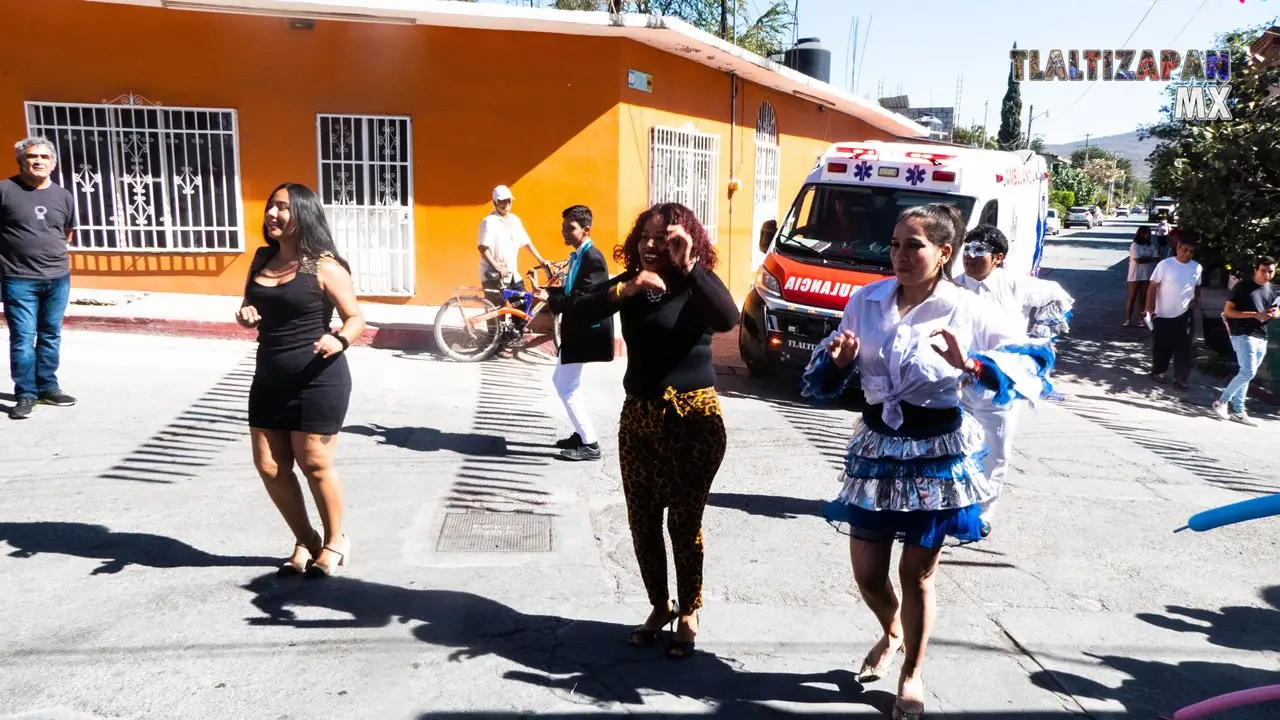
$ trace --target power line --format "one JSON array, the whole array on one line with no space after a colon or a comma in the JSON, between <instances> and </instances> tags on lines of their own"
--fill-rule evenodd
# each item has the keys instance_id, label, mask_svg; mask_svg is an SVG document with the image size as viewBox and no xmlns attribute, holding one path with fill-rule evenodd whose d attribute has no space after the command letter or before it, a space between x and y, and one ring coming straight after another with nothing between
<instances>
[{"instance_id":1,"label":"power line","mask_svg":"<svg viewBox=\"0 0 1280 720\"><path fill-rule=\"evenodd\" d=\"M1129 42L1143 24L1154 8L1159 0L1153 0L1152 3L1134 28L1124 42L1120 44L1121 48L1127 47ZM1077 104L1095 85L1097 81L1091 81L1082 93L1065 109L1058 114L1057 119L1059 119Z\"/></svg>"},{"instance_id":2,"label":"power line","mask_svg":"<svg viewBox=\"0 0 1280 720\"><path fill-rule=\"evenodd\" d=\"M1187 31L1187 28L1192 27L1192 20L1196 19L1196 15L1204 9L1204 5L1208 5L1208 0L1203 0L1200 7L1196 8L1196 12L1192 13L1192 17L1187 18L1187 22L1174 38L1164 47L1170 47L1174 46L1174 41L1183 36L1183 32Z\"/></svg>"}]
</instances>

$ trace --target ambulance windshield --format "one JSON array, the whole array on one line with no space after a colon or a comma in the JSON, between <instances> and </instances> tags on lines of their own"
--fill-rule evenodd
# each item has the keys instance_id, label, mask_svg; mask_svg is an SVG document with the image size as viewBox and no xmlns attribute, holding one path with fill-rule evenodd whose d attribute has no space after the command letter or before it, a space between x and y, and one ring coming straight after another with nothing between
<instances>
[{"instance_id":1,"label":"ambulance windshield","mask_svg":"<svg viewBox=\"0 0 1280 720\"><path fill-rule=\"evenodd\" d=\"M779 253L799 259L863 269L890 270L892 266L889 253L891 236L898 216L907 207L934 203L957 206L967 221L975 203L973 197L913 191L900 188L827 184L812 184L804 187L781 226L775 248Z\"/></svg>"}]
</instances>

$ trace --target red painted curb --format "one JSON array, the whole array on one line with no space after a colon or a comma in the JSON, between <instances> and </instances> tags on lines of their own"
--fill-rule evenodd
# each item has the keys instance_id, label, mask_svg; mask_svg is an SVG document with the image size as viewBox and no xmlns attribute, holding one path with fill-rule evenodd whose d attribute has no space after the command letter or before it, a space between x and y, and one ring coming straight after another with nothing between
<instances>
[{"instance_id":1,"label":"red painted curb","mask_svg":"<svg viewBox=\"0 0 1280 720\"><path fill-rule=\"evenodd\" d=\"M180 319L77 315L66 315L62 326L80 329L174 336L254 341L258 338L255 330L243 328L234 322L223 322ZM436 350L433 326L414 324L370 324L362 335L354 344L384 349L419 352L432 352ZM626 347L622 338L615 338L615 356L626 357ZM549 336L533 346L538 347L552 342ZM0 315L0 325L4 324L4 318Z\"/></svg>"}]
</instances>

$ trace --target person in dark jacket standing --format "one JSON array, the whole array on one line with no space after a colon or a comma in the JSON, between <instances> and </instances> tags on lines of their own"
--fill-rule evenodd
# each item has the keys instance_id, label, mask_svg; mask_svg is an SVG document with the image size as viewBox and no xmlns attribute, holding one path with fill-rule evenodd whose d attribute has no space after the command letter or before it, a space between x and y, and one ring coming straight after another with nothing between
<instances>
[{"instance_id":1,"label":"person in dark jacket standing","mask_svg":"<svg viewBox=\"0 0 1280 720\"><path fill-rule=\"evenodd\" d=\"M727 437L715 384L711 345L713 334L728 332L738 324L738 304L715 272L717 256L708 234L690 208L669 202L644 211L614 256L627 270L583 296L565 316L587 326L619 313L629 356L623 383L626 394L618 433L621 477L638 567L653 609L646 621L631 633L629 642L636 647L654 644L662 627L678 619L678 625L666 653L679 660L693 655L702 600L704 548L701 525L709 491L726 453ZM671 604L663 529L664 509L672 547L679 602Z\"/></svg>"},{"instance_id":2,"label":"person in dark jacket standing","mask_svg":"<svg viewBox=\"0 0 1280 720\"><path fill-rule=\"evenodd\" d=\"M601 251L595 247L590 236L593 218L590 209L583 205L575 205L563 211L561 232L566 244L574 249L570 256L566 279L563 287L547 288L548 305L552 312L561 316L561 341L558 364L553 375L553 383L575 431L569 438L557 442L562 457L570 461L598 460L601 456L597 435L589 414L578 395L583 364L612 361L614 357L614 332L612 318L592 323L579 322L570 314L566 314L578 300L597 286L609 280L607 263Z\"/></svg>"},{"instance_id":3,"label":"person in dark jacket standing","mask_svg":"<svg viewBox=\"0 0 1280 720\"><path fill-rule=\"evenodd\" d=\"M59 158L53 143L44 137L30 137L16 144L18 175L0 182L0 289L10 341L10 367L16 401L8 416L13 419L29 418L36 404L72 406L77 400L61 390L57 377L60 360L61 328L71 286L68 250L76 224L73 194L50 179Z\"/></svg>"}]
</instances>

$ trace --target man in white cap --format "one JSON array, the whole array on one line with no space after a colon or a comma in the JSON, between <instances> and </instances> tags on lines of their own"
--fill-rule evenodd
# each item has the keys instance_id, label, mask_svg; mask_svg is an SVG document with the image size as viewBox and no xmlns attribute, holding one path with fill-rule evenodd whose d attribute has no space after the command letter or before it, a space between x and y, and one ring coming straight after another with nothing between
<instances>
[{"instance_id":1,"label":"man in white cap","mask_svg":"<svg viewBox=\"0 0 1280 720\"><path fill-rule=\"evenodd\" d=\"M519 218L511 212L513 196L508 186L498 186L492 192L494 211L484 218L480 226L478 248L481 258L479 266L482 286L487 292L499 294L494 296L496 304L501 304L500 290L504 288L524 291L525 287L519 272L518 262L520 248L527 248L542 267L547 268L548 264L537 250Z\"/></svg>"}]
</instances>

